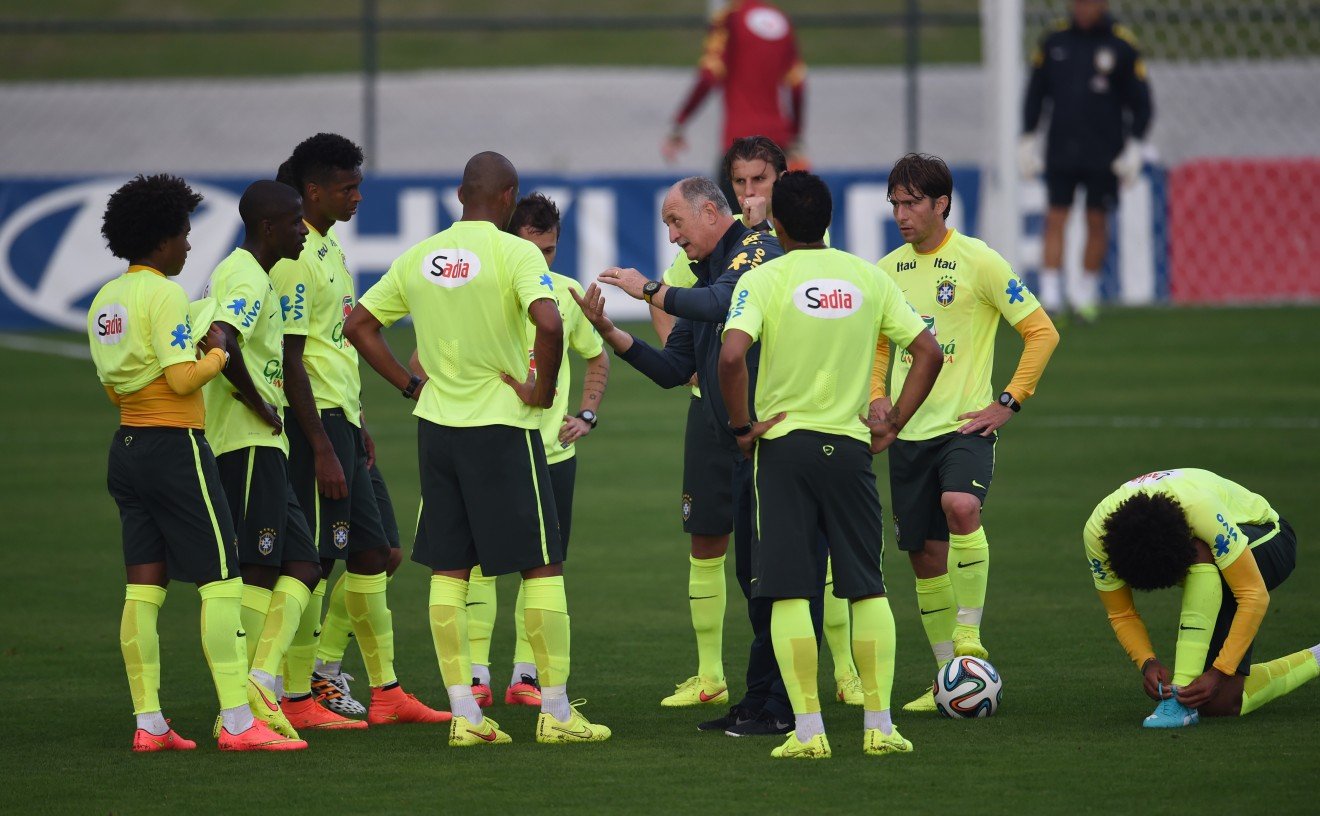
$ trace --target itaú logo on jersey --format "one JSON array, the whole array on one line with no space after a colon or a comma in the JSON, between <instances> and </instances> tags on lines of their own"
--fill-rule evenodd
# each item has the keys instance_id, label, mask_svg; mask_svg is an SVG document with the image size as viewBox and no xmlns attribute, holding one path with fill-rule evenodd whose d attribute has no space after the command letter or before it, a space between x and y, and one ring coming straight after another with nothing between
<instances>
[{"instance_id":1,"label":"ita\u00fa logo on jersey","mask_svg":"<svg viewBox=\"0 0 1320 816\"><path fill-rule=\"evenodd\" d=\"M862 306L862 292L850 281L822 279L808 281L799 285L793 295L794 304L803 313L816 318L834 319L846 317L856 312Z\"/></svg>"},{"instance_id":2,"label":"ita\u00fa logo on jersey","mask_svg":"<svg viewBox=\"0 0 1320 816\"><path fill-rule=\"evenodd\" d=\"M430 282L441 287L452 288L464 286L477 276L481 270L481 262L477 255L466 249L437 249L426 255L422 263L421 273Z\"/></svg>"},{"instance_id":3,"label":"ita\u00fa logo on jersey","mask_svg":"<svg viewBox=\"0 0 1320 816\"><path fill-rule=\"evenodd\" d=\"M128 313L122 304L115 303L106 306L95 316L95 335L98 341L105 345L117 345L123 338L128 328Z\"/></svg>"},{"instance_id":4,"label":"ita\u00fa logo on jersey","mask_svg":"<svg viewBox=\"0 0 1320 816\"><path fill-rule=\"evenodd\" d=\"M116 178L71 184L53 190L26 202L0 222L0 289L21 309L54 325L81 332L87 330L87 303L98 289L127 269L127 262L111 256L100 233L108 197L128 179ZM223 188L190 182L192 189L205 197L201 207L191 216L190 251L183 273L175 279L193 299L200 296L212 271L231 250L240 224L237 209L238 197Z\"/></svg>"}]
</instances>

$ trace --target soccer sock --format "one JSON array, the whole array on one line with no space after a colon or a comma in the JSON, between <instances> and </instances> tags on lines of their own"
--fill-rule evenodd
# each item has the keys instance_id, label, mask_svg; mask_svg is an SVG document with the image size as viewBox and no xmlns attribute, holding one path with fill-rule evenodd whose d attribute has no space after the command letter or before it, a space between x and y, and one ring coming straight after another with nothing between
<instances>
[{"instance_id":1,"label":"soccer sock","mask_svg":"<svg viewBox=\"0 0 1320 816\"><path fill-rule=\"evenodd\" d=\"M932 649L937 667L953 659L952 637L957 619L957 611L951 576L946 574L932 578L916 578L916 590L922 624Z\"/></svg>"},{"instance_id":2,"label":"soccer sock","mask_svg":"<svg viewBox=\"0 0 1320 816\"><path fill-rule=\"evenodd\" d=\"M863 684L865 717L887 734L892 730L889 715L895 664L896 645L895 622L887 596L853 601L853 650Z\"/></svg>"},{"instance_id":3,"label":"soccer sock","mask_svg":"<svg viewBox=\"0 0 1320 816\"><path fill-rule=\"evenodd\" d=\"M345 590L348 572L344 571L329 592L329 598L324 621L321 628L315 660L325 664L341 664L349 642L353 635L352 624L347 611Z\"/></svg>"},{"instance_id":4,"label":"soccer sock","mask_svg":"<svg viewBox=\"0 0 1320 816\"><path fill-rule=\"evenodd\" d=\"M1242 695L1240 714L1245 715L1290 692L1320 675L1320 658L1314 648L1305 650L1262 664L1252 664L1250 674L1245 680Z\"/></svg>"},{"instance_id":5,"label":"soccer sock","mask_svg":"<svg viewBox=\"0 0 1320 816\"><path fill-rule=\"evenodd\" d=\"M534 656L542 688L542 709L560 721L566 721L570 715L566 692L566 685L570 672L570 624L563 576L523 579L526 626L528 641Z\"/></svg>"},{"instance_id":6,"label":"soccer sock","mask_svg":"<svg viewBox=\"0 0 1320 816\"><path fill-rule=\"evenodd\" d=\"M538 678L536 667L534 662L524 662L520 661L514 663L513 669L509 685L511 686L522 681L524 674L534 680ZM528 649L530 652L530 645Z\"/></svg>"},{"instance_id":7,"label":"soccer sock","mask_svg":"<svg viewBox=\"0 0 1320 816\"><path fill-rule=\"evenodd\" d=\"M328 582L322 578L311 595L310 601L304 609L295 634L286 654L284 677L284 696L295 699L308 696L311 692L310 684L320 629L321 613Z\"/></svg>"},{"instance_id":8,"label":"soccer sock","mask_svg":"<svg viewBox=\"0 0 1320 816\"><path fill-rule=\"evenodd\" d=\"M979 527L970 534L951 534L949 541L948 571L951 576L957 605L957 624L979 627L985 602L989 565L988 543L983 527Z\"/></svg>"},{"instance_id":9,"label":"soccer sock","mask_svg":"<svg viewBox=\"0 0 1320 816\"><path fill-rule=\"evenodd\" d=\"M1183 586L1182 604L1173 670L1173 684L1181 688L1197 678L1204 670L1214 625L1222 599L1222 587L1218 568L1213 563L1199 563L1191 565Z\"/></svg>"},{"instance_id":10,"label":"soccer sock","mask_svg":"<svg viewBox=\"0 0 1320 816\"><path fill-rule=\"evenodd\" d=\"M883 734L888 735L892 733L893 727L891 714L889 710L882 711L864 711L864 729L868 730L873 729L879 729Z\"/></svg>"},{"instance_id":11,"label":"soccer sock","mask_svg":"<svg viewBox=\"0 0 1320 816\"><path fill-rule=\"evenodd\" d=\"M243 589L241 615L243 630L247 635L244 639L247 664L251 666L255 656L260 635L263 631L272 600L272 591L258 586L244 584Z\"/></svg>"},{"instance_id":12,"label":"soccer sock","mask_svg":"<svg viewBox=\"0 0 1320 816\"><path fill-rule=\"evenodd\" d=\"M1089 311L1093 311L1098 307L1100 280L1100 270L1088 270L1083 270L1083 273L1074 285L1074 295L1073 302L1078 311L1084 314Z\"/></svg>"},{"instance_id":13,"label":"soccer sock","mask_svg":"<svg viewBox=\"0 0 1320 816\"><path fill-rule=\"evenodd\" d=\"M467 613L466 601L470 582L448 576L432 575L429 596L429 617L432 636L442 680L448 691L452 713L462 716L474 723L479 723L483 718L479 707L473 698L470 684L472 673L468 650Z\"/></svg>"},{"instance_id":14,"label":"soccer sock","mask_svg":"<svg viewBox=\"0 0 1320 816\"><path fill-rule=\"evenodd\" d=\"M474 685L479 684L489 686L491 681L491 672L488 664L483 664L472 662L471 664L472 668ZM469 627L472 621L469 618Z\"/></svg>"},{"instance_id":15,"label":"soccer sock","mask_svg":"<svg viewBox=\"0 0 1320 816\"><path fill-rule=\"evenodd\" d=\"M201 599L201 637L204 654L210 668L222 711L240 707L247 711L247 664L244 647L241 642L241 603L244 588L240 578L210 582L198 588Z\"/></svg>"},{"instance_id":16,"label":"soccer sock","mask_svg":"<svg viewBox=\"0 0 1320 816\"><path fill-rule=\"evenodd\" d=\"M303 582L289 575L282 575L278 579L273 592L271 604L260 636L251 668L253 676L270 690L274 690L274 679L279 673L286 654L300 625L304 611L311 601L312 593Z\"/></svg>"},{"instance_id":17,"label":"soccer sock","mask_svg":"<svg viewBox=\"0 0 1320 816\"><path fill-rule=\"evenodd\" d=\"M470 659L473 665L489 666L492 635L497 616L497 593L496 578L484 576L479 566L472 569L468 584L466 605L467 619L467 632ZM486 681L489 682L489 672L487 668Z\"/></svg>"},{"instance_id":18,"label":"soccer sock","mask_svg":"<svg viewBox=\"0 0 1320 816\"><path fill-rule=\"evenodd\" d=\"M160 710L136 715L136 725L138 729L144 730L155 736L162 736L170 730L168 723Z\"/></svg>"},{"instance_id":19,"label":"soccer sock","mask_svg":"<svg viewBox=\"0 0 1320 816\"><path fill-rule=\"evenodd\" d=\"M377 688L396 682L394 667L394 641L391 617L387 601L388 576L383 572L370 575L346 572L345 591L346 607L372 687Z\"/></svg>"},{"instance_id":20,"label":"soccer sock","mask_svg":"<svg viewBox=\"0 0 1320 816\"><path fill-rule=\"evenodd\" d=\"M834 677L836 681L858 675L851 650L851 639L850 606L848 599L836 597L833 592L832 559L827 559L827 567L825 587L823 617L823 628L824 636L829 647L834 667Z\"/></svg>"},{"instance_id":21,"label":"soccer sock","mask_svg":"<svg viewBox=\"0 0 1320 816\"><path fill-rule=\"evenodd\" d=\"M514 667L511 685L516 682L520 682L522 673L535 678L537 674L535 666L535 658L527 638L525 618L526 604L526 598L523 584L521 580L516 598L515 611L515 626L516 640L514 654Z\"/></svg>"},{"instance_id":22,"label":"soccer sock","mask_svg":"<svg viewBox=\"0 0 1320 816\"><path fill-rule=\"evenodd\" d=\"M722 637L727 598L724 568L726 556L722 555L715 558L700 559L690 556L689 591L690 613L696 637L699 664L698 673L704 678L721 682L725 679L722 660Z\"/></svg>"},{"instance_id":23,"label":"soccer sock","mask_svg":"<svg viewBox=\"0 0 1320 816\"><path fill-rule=\"evenodd\" d=\"M805 742L817 733L823 732L823 725L813 731L819 721L820 705L817 685L818 645L811 618L809 601L805 597L775 600L772 607L771 632L774 651L796 721L795 729L800 741ZM818 715L814 718L804 715Z\"/></svg>"},{"instance_id":24,"label":"soccer sock","mask_svg":"<svg viewBox=\"0 0 1320 816\"><path fill-rule=\"evenodd\" d=\"M1039 292L1041 305L1049 312L1059 312L1063 306L1063 300L1062 277L1059 269L1041 269L1039 277Z\"/></svg>"},{"instance_id":25,"label":"soccer sock","mask_svg":"<svg viewBox=\"0 0 1320 816\"><path fill-rule=\"evenodd\" d=\"M159 715L161 708L159 697L160 673L160 652L157 625L159 611L166 598L166 589L155 585L127 584L121 621L120 643L135 713L140 718L154 712ZM139 727L143 727L139 718Z\"/></svg>"}]
</instances>

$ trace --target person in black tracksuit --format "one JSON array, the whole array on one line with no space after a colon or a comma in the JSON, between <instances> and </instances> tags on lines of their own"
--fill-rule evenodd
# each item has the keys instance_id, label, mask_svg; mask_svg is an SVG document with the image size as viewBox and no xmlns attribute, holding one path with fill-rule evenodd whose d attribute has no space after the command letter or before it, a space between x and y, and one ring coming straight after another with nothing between
<instances>
[{"instance_id":1,"label":"person in black tracksuit","mask_svg":"<svg viewBox=\"0 0 1320 816\"><path fill-rule=\"evenodd\" d=\"M698 282L691 288L671 287L647 279L634 269L610 268L599 278L678 317L663 348L659 350L615 327L603 311L603 299L596 284L591 284L582 305L585 314L620 358L666 389L687 385L695 372L702 387L702 400L715 426L722 430L719 441L733 462L732 488L736 574L746 599L753 632L743 699L731 707L727 715L699 724L700 730L721 730L732 736L784 734L794 729L794 716L773 650L770 628L772 601L751 596L751 543L753 536L752 463L741 453L729 425L729 415L718 387L718 364L723 326L742 274L784 253L774 236L748 228L732 215L727 202L713 181L695 176L673 185L661 211L674 242L701 256L691 265ZM823 592L827 547L822 539L817 549L821 592L811 599L812 616L819 643L823 617ZM759 345L748 354L749 394L754 394ZM703 235L694 239L690 227L676 223L680 219L704 222ZM704 240L713 246L697 247Z\"/></svg>"},{"instance_id":2,"label":"person in black tracksuit","mask_svg":"<svg viewBox=\"0 0 1320 816\"><path fill-rule=\"evenodd\" d=\"M1032 59L1032 69L1025 100L1020 161L1024 175L1031 177L1040 171L1039 146L1035 133L1048 99L1050 110L1043 166L1048 196L1039 298L1047 311L1058 314L1064 305L1061 277L1064 226L1078 185L1085 187L1087 235L1083 259L1083 285L1069 299L1080 318L1090 321L1097 315L1099 274L1108 248L1108 215L1117 206L1119 183L1129 184L1140 175L1145 138L1152 120L1152 101L1145 67L1133 35L1110 17L1107 0L1073 0L1071 20L1062 22L1042 37Z\"/></svg>"}]
</instances>

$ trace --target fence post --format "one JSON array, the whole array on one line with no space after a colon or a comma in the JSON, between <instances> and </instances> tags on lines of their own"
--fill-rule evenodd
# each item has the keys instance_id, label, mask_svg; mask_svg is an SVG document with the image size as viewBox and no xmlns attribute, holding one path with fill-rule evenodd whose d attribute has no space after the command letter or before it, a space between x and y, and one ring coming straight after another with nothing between
<instances>
[{"instance_id":1,"label":"fence post","mask_svg":"<svg viewBox=\"0 0 1320 816\"><path fill-rule=\"evenodd\" d=\"M377 48L378 26L377 0L363 0L361 28L362 40L362 66L363 76L362 121L363 145L365 156L365 167L369 170L376 166L377 128L377 101L378 55Z\"/></svg>"}]
</instances>

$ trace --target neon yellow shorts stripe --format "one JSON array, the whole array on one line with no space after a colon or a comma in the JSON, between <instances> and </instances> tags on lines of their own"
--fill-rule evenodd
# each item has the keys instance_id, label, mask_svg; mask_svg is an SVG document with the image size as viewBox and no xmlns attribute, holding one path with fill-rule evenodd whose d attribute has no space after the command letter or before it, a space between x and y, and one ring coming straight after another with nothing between
<instances>
[{"instance_id":1,"label":"neon yellow shorts stripe","mask_svg":"<svg viewBox=\"0 0 1320 816\"><path fill-rule=\"evenodd\" d=\"M755 510L754 519L755 535L760 539L760 515L759 511L760 507L759 492L759 444L754 443L753 458L753 482L754 504Z\"/></svg>"},{"instance_id":2,"label":"neon yellow shorts stripe","mask_svg":"<svg viewBox=\"0 0 1320 816\"><path fill-rule=\"evenodd\" d=\"M192 448L200 492L208 513L216 540L222 581L228 578L230 574L227 562L227 557L225 549L226 543L223 538L216 514L210 498L200 456L200 450L193 430L188 430L188 437Z\"/></svg>"},{"instance_id":3,"label":"neon yellow shorts stripe","mask_svg":"<svg viewBox=\"0 0 1320 816\"><path fill-rule=\"evenodd\" d=\"M532 478L537 511L542 553L544 564L549 564L548 544L539 488L539 481L535 466L534 452L531 431L524 430L532 473ZM540 441L539 430L537 434L538 444Z\"/></svg>"},{"instance_id":4,"label":"neon yellow shorts stripe","mask_svg":"<svg viewBox=\"0 0 1320 816\"><path fill-rule=\"evenodd\" d=\"M247 448L247 465L243 505L243 517L246 522L246 520L249 503L255 459L255 448Z\"/></svg>"}]
</instances>

